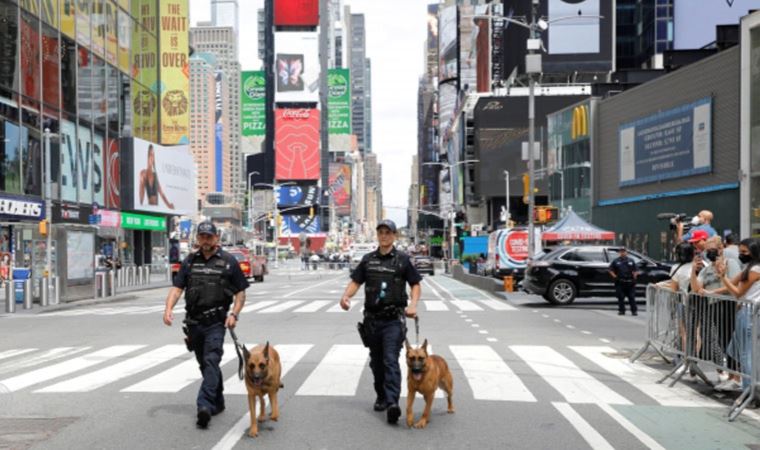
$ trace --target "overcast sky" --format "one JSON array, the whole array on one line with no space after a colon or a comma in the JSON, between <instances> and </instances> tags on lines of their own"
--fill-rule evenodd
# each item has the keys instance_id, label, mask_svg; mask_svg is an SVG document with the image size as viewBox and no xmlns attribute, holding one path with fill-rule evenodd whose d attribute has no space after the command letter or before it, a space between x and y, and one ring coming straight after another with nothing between
<instances>
[{"instance_id":1,"label":"overcast sky","mask_svg":"<svg viewBox=\"0 0 760 450\"><path fill-rule=\"evenodd\" d=\"M377 154L383 166L383 193L387 214L401 226L406 223L406 210L411 173L412 155L416 153L417 139L417 94L418 80L423 70L423 48L426 35L426 5L436 1L426 0L343 0L351 7L352 13L364 13L367 29L367 53L372 62L372 111L373 151ZM246 70L261 68L257 55L257 9L263 6L263 0L239 0L241 30L240 35L239 52L242 68ZM210 0L190 0L191 24L210 19Z\"/></svg>"}]
</instances>

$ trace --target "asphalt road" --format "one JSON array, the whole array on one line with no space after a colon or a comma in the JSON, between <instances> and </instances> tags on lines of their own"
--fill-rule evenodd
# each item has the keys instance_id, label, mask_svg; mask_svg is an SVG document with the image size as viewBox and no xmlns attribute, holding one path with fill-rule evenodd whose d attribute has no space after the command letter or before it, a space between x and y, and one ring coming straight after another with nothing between
<instances>
[{"instance_id":1,"label":"asphalt road","mask_svg":"<svg viewBox=\"0 0 760 450\"><path fill-rule=\"evenodd\" d=\"M0 448L36 449L91 448L105 449L352 448L517 448L521 449L594 448L687 448L691 449L742 448L760 444L760 415L750 410L731 424L724 419L730 397L717 396L702 384L688 379L672 388L655 383L669 367L649 354L633 365L625 359L642 345L647 315L617 317L615 304L608 299L580 300L569 307L555 308L539 297L522 294L496 295L479 291L440 274L424 279L420 316L420 341L427 339L433 352L446 358L453 374L455 414L447 414L445 398L436 398L428 427L420 431L386 424L384 414L371 411L374 398L367 351L360 344L355 325L361 318L361 294L349 313L338 310L337 303L348 279L345 271L302 272L293 267L278 270L249 289L247 305L236 330L249 345L268 341L280 352L285 372L280 398L280 421L261 424L259 438L249 438L245 388L236 378L237 360L230 344L226 349L224 369L227 411L213 418L207 431L195 427L195 401L200 375L193 358L184 348L180 326L166 327L161 321L166 290L146 291L130 301L82 306L51 312L35 311L0 317ZM408 340L416 342L413 323L409 322ZM423 401L417 398L413 407L419 417ZM178 305L177 322L183 317Z\"/></svg>"}]
</instances>

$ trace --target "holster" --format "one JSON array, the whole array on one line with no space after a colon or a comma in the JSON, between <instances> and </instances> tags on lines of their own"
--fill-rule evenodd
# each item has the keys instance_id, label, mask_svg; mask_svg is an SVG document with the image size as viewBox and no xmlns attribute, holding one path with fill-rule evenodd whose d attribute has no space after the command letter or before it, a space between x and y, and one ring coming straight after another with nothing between
<instances>
[{"instance_id":1,"label":"holster","mask_svg":"<svg viewBox=\"0 0 760 450\"><path fill-rule=\"evenodd\" d=\"M362 342L365 347L370 347L370 342L369 338L372 333L373 325L365 319L365 322L357 322L357 329Z\"/></svg>"},{"instance_id":2,"label":"holster","mask_svg":"<svg viewBox=\"0 0 760 450\"><path fill-rule=\"evenodd\" d=\"M184 326L183 326L182 330L185 335L184 341L189 352L193 352L194 351L193 344L189 330L188 326L186 325Z\"/></svg>"}]
</instances>

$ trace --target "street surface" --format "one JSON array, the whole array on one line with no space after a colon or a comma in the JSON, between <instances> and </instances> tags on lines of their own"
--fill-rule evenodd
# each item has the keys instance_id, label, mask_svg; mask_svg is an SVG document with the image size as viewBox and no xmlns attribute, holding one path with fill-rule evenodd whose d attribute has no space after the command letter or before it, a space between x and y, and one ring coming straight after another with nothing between
<instances>
[{"instance_id":1,"label":"street surface","mask_svg":"<svg viewBox=\"0 0 760 450\"><path fill-rule=\"evenodd\" d=\"M423 430L409 430L402 419L398 426L387 425L384 413L372 412L374 397L367 353L355 330L361 315L362 294L358 294L349 313L336 306L348 279L347 271L328 270L301 272L295 265L272 271L265 282L252 285L236 333L250 346L268 341L280 352L284 373L279 422L264 422L256 439L247 437L248 409L243 383L237 379L237 359L228 335L224 358L226 411L213 418L207 431L195 427L195 399L200 377L196 362L181 340L182 300L175 310L175 325L169 329L161 321L166 289L147 291L130 301L73 307L43 314L38 306L31 314L0 315L0 448L29 449L97 448L102 449L384 448L657 449L757 448L760 443L760 415L749 410L732 424L725 419L729 398L721 398L690 378L672 388L655 383L669 367L649 354L633 365L626 358L642 345L647 315L618 317L611 299L579 299L573 306L554 308L538 297L515 293L506 298L480 291L440 274L425 278L420 308L420 342L427 338L433 352L446 358L453 374L455 415L446 414L446 402L440 392L434 403L430 424ZM408 340L415 343L414 323L409 320ZM417 418L422 413L423 401L419 397L414 405Z\"/></svg>"}]
</instances>

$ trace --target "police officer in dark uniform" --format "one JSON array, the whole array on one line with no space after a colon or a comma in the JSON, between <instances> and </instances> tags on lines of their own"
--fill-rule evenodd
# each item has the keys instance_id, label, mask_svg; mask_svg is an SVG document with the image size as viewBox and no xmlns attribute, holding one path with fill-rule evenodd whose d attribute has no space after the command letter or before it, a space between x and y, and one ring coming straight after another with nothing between
<instances>
[{"instance_id":1,"label":"police officer in dark uniform","mask_svg":"<svg viewBox=\"0 0 760 450\"><path fill-rule=\"evenodd\" d=\"M173 319L172 311L184 289L186 305L185 332L187 336L188 346L195 353L203 378L197 398L197 427L206 429L211 417L225 410L223 391L222 373L220 368L226 327L232 329L236 326L239 314L245 303L245 290L250 286L236 259L218 246L219 239L215 225L210 221L199 223L197 230L198 251L191 254L184 260L179 271L173 281L173 287L168 294L163 320L166 325L171 326Z\"/></svg>"},{"instance_id":2,"label":"police officer in dark uniform","mask_svg":"<svg viewBox=\"0 0 760 450\"><path fill-rule=\"evenodd\" d=\"M625 298L628 298L630 309L633 316L637 316L637 307L635 298L636 280L637 274L635 262L628 256L626 248L620 248L618 252L619 256L609 265L609 273L615 282L616 292L618 300L619 315L625 315Z\"/></svg>"},{"instance_id":3,"label":"police officer in dark uniform","mask_svg":"<svg viewBox=\"0 0 760 450\"><path fill-rule=\"evenodd\" d=\"M340 301L340 306L345 310L350 310L351 300L362 284L365 284L364 322L359 324L359 329L364 345L370 348L370 365L374 379L374 387L377 397L374 407L375 412L387 410L387 422L396 425L401 413L398 403L400 395L401 375L399 364L399 357L406 333L405 316L413 319L416 315L416 308L421 292L420 283L422 278L411 262L409 256L395 248L396 226L393 221L385 220L378 224L377 229L378 249L366 255L351 274L351 280ZM406 289L407 282L411 287L411 301L409 305Z\"/></svg>"}]
</instances>

